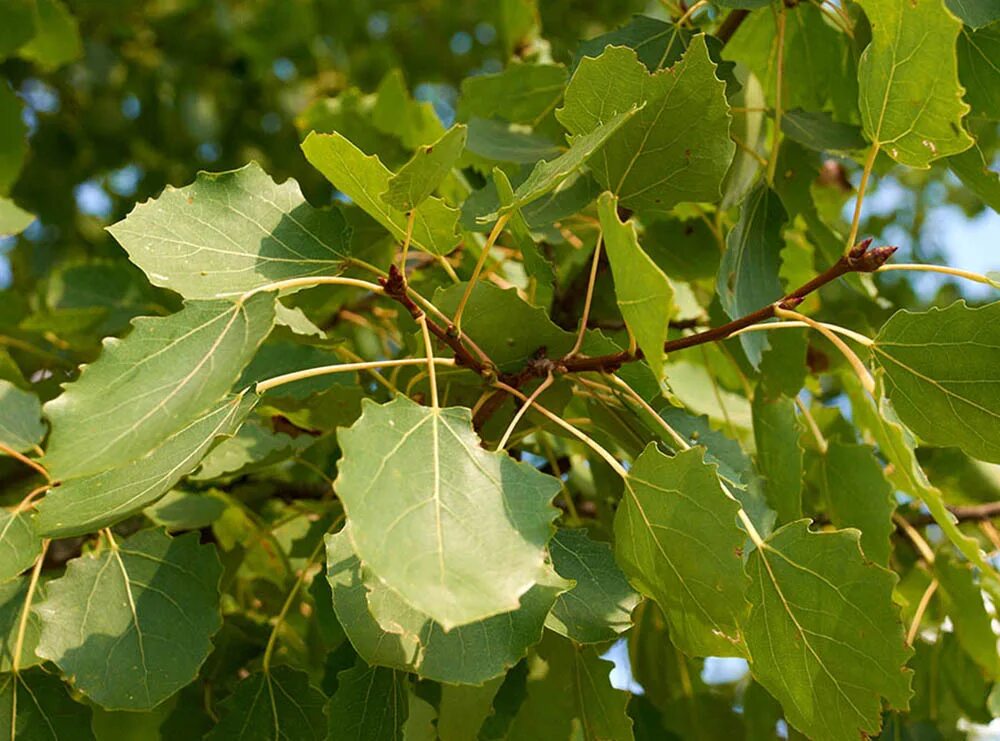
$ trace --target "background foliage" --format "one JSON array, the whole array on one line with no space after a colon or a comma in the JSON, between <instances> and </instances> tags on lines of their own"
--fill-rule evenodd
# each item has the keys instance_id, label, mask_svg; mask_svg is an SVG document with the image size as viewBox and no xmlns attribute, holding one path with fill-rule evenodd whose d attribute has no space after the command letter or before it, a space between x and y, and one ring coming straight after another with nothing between
<instances>
[{"instance_id":1,"label":"background foliage","mask_svg":"<svg viewBox=\"0 0 1000 741\"><path fill-rule=\"evenodd\" d=\"M9 0L0 7L0 520L0 738L585 739L962 738L1000 715L1000 662L994 630L1000 507L1000 343L995 278L875 271L901 245L889 264L944 264L952 254L928 217L944 209L973 221L999 210L1000 8L991 0L816 2L645 2L190 0ZM733 321L800 320L790 311L846 329L860 369L812 325L729 337ZM378 360L384 368L284 378L305 368ZM969 248L996 256L998 233ZM845 258L843 248L868 235L877 241ZM428 345L442 361L432 375L423 359Z\"/></svg>"}]
</instances>

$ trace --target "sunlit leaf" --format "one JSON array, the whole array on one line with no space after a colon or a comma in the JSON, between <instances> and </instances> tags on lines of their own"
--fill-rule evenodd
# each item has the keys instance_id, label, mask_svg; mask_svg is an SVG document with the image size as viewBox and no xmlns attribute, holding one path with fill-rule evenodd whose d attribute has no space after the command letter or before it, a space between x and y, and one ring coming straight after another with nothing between
<instances>
[{"instance_id":1,"label":"sunlit leaf","mask_svg":"<svg viewBox=\"0 0 1000 741\"><path fill-rule=\"evenodd\" d=\"M653 260L639 245L634 224L620 221L618 214L618 199L606 192L599 198L598 209L604 241L615 282L615 293L619 309L651 368L658 378L663 376L663 346L667 338L668 324L674 312L674 289L670 282Z\"/></svg>"},{"instance_id":2,"label":"sunlit leaf","mask_svg":"<svg viewBox=\"0 0 1000 741\"><path fill-rule=\"evenodd\" d=\"M597 58L584 57L567 87L563 106L556 115L572 134L591 132L620 113L640 104L643 108L598 153L591 166L600 184L618 196L622 205L632 210L667 211L675 204L687 201L710 201L718 199L722 181L736 148L729 138L730 116L723 83L718 78L703 36L695 36L680 62L669 69L650 74L631 48L609 47Z\"/></svg>"},{"instance_id":3,"label":"sunlit leaf","mask_svg":"<svg viewBox=\"0 0 1000 741\"><path fill-rule=\"evenodd\" d=\"M417 207L436 190L440 183L456 163L464 148L467 136L467 127L459 125L451 128L434 144L421 146L408 163L402 167L399 173L390 178L388 190L382 195L383 201L391 207L400 211L408 212Z\"/></svg>"},{"instance_id":4,"label":"sunlit leaf","mask_svg":"<svg viewBox=\"0 0 1000 741\"><path fill-rule=\"evenodd\" d=\"M932 160L964 151L972 145L972 140L962 127L962 119L970 107L962 101L963 89L959 83L955 44L962 25L946 8L943 0L914 0L902 3L891 0L859 0L872 26L872 41L860 59L858 73L860 92L859 103L863 128L867 138L898 162L916 168L927 168Z\"/></svg>"},{"instance_id":5,"label":"sunlit leaf","mask_svg":"<svg viewBox=\"0 0 1000 741\"><path fill-rule=\"evenodd\" d=\"M193 184L180 189L169 187L156 199L140 204L123 220L108 229L153 284L171 289L194 300L238 295L266 284L287 279L340 273L349 252L350 230L338 208L320 210L308 205L294 179L276 184L260 166L253 162L238 170L214 174L201 173Z\"/></svg>"},{"instance_id":6,"label":"sunlit leaf","mask_svg":"<svg viewBox=\"0 0 1000 741\"><path fill-rule=\"evenodd\" d=\"M54 489L39 503L35 524L38 532L48 537L62 538L96 531L142 510L168 491L184 476L194 470L205 454L219 438L234 435L258 399L254 394L234 396L212 407L144 456L125 465L86 476L70 478Z\"/></svg>"},{"instance_id":7,"label":"sunlit leaf","mask_svg":"<svg viewBox=\"0 0 1000 741\"><path fill-rule=\"evenodd\" d=\"M403 240L406 233L407 215L385 203L381 197L389 188L393 173L385 167L376 155L367 155L338 133L328 134L311 133L301 145L306 157L331 183L389 231L398 240ZM425 200L415 211L412 246L434 254L443 255L449 253L459 243L456 231L459 213L439 199L432 197Z\"/></svg>"},{"instance_id":8,"label":"sunlit leaf","mask_svg":"<svg viewBox=\"0 0 1000 741\"><path fill-rule=\"evenodd\" d=\"M62 479L96 473L140 457L184 427L197 415L223 397L271 329L274 315L274 296L259 294L240 304L221 301L189 302L182 311L167 317L135 319L133 331L123 340L105 339L103 352L96 362L84 368L77 380L67 385L63 393L43 408L52 425L44 462L53 476Z\"/></svg>"},{"instance_id":9,"label":"sunlit leaf","mask_svg":"<svg viewBox=\"0 0 1000 741\"><path fill-rule=\"evenodd\" d=\"M438 622L446 630L518 608L520 597L545 575L544 549L552 533L551 523L557 513L550 503L560 483L525 464L517 464L505 453L483 451L473 430L468 408L429 409L402 397L383 406L367 403L360 421L338 435L343 454L335 487L347 513L352 543L358 556L371 571L407 603Z\"/></svg>"}]
</instances>

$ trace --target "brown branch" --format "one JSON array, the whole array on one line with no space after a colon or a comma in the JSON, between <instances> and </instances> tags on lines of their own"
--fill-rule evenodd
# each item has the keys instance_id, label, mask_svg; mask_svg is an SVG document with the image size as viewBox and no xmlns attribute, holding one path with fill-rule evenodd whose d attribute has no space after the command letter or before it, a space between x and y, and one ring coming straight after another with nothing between
<instances>
[{"instance_id":1,"label":"brown branch","mask_svg":"<svg viewBox=\"0 0 1000 741\"><path fill-rule=\"evenodd\" d=\"M387 277L378 279L386 295L401 304L411 315L416 321L425 316L428 330L439 340L451 348L454 353L457 366L468 368L481 375L488 376L496 376L496 370L474 356L464 344L452 327L445 328L426 315L424 311L411 299L406 290L406 281L397 266L393 264L389 269Z\"/></svg>"},{"instance_id":2,"label":"brown branch","mask_svg":"<svg viewBox=\"0 0 1000 741\"><path fill-rule=\"evenodd\" d=\"M869 250L872 239L868 238L859 243L827 270L775 302L756 311L720 326L698 333L667 341L664 346L665 353L725 339L735 332L774 317L776 308L793 309L809 294L840 277L853 272L874 272L890 258L897 248L890 246L882 246ZM628 350L603 356L564 358L558 362L563 372L582 372L586 371L613 372L626 363L640 360L643 356L640 349L631 354Z\"/></svg>"},{"instance_id":3,"label":"brown branch","mask_svg":"<svg viewBox=\"0 0 1000 741\"><path fill-rule=\"evenodd\" d=\"M715 37L719 39L724 46L729 41L749 14L750 10L738 9L730 12L719 26L715 33Z\"/></svg>"},{"instance_id":4,"label":"brown branch","mask_svg":"<svg viewBox=\"0 0 1000 741\"><path fill-rule=\"evenodd\" d=\"M990 502L985 504L971 505L951 505L947 507L959 522L980 522L1000 518L1000 502ZM928 513L919 513L905 518L914 527L921 527L934 524L936 520Z\"/></svg>"}]
</instances>

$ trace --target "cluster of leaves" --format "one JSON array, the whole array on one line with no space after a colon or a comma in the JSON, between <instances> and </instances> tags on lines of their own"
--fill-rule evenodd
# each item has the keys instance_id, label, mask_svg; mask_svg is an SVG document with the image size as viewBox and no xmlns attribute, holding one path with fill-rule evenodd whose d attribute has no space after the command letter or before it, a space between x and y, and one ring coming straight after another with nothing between
<instances>
[{"instance_id":1,"label":"cluster of leaves","mask_svg":"<svg viewBox=\"0 0 1000 741\"><path fill-rule=\"evenodd\" d=\"M882 278L895 249L862 240L861 202L872 178L891 172L954 173L967 202L1000 210L1000 179L992 170L1000 118L1000 9L988 0L863 0L855 4L704 0L668 17L638 16L576 45L588 19L617 20L605 2L553 32L565 4L504 0L488 13L506 65L460 80L454 123L414 97L398 69L378 78L374 91L317 88L295 117L301 148L266 154L267 163L298 161L306 191L334 196L326 206L255 162L166 189L108 228L120 251L53 261L59 232L17 240L14 287L32 286L0 311L0 554L0 733L18 738L163 737L334 739L709 738L963 738L965 727L1000 716L1000 657L991 621L1000 581L989 552L1000 547L1000 511L1000 303L945 302L913 312L910 288ZM0 10L0 49L12 78L70 63L83 49L75 20L59 0L19 0ZM20 100L4 84L0 89L0 194L0 227L9 235L52 213L37 195L47 173L29 164ZM238 37L251 64L265 67L296 40L265 40L277 22L322 11L276 2L287 14L250 16ZM636 695L612 688L605 649L627 646ZM711 657L743 660L749 671L730 683L708 683ZM841 216L853 191L845 172L858 173L853 220ZM31 156L45 159L49 140L34 133ZM952 270L994 290L997 278ZM156 177L177 171L164 154ZM233 153L254 147L233 133Z\"/></svg>"}]
</instances>

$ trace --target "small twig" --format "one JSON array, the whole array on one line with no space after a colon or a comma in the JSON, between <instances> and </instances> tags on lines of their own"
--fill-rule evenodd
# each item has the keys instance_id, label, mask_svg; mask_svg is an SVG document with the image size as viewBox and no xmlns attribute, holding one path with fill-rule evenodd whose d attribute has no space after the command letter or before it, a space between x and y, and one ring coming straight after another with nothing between
<instances>
[{"instance_id":1,"label":"small twig","mask_svg":"<svg viewBox=\"0 0 1000 741\"><path fill-rule=\"evenodd\" d=\"M939 585L938 580L934 577L924 592L917 607L909 629L907 633L906 642L907 646L912 646L917 636L921 622L932 597L936 591Z\"/></svg>"},{"instance_id":2,"label":"small twig","mask_svg":"<svg viewBox=\"0 0 1000 741\"><path fill-rule=\"evenodd\" d=\"M945 266L925 264L895 264L882 266L877 272L883 272L897 270L928 272L933 272L958 277L1000 289L1000 281L994 280L985 275L957 268Z\"/></svg>"},{"instance_id":3,"label":"small twig","mask_svg":"<svg viewBox=\"0 0 1000 741\"><path fill-rule=\"evenodd\" d=\"M504 449L511 435L523 416L537 399L553 382L553 377L550 373L530 395L517 411L508 426L497 446L498 451Z\"/></svg>"},{"instance_id":4,"label":"small twig","mask_svg":"<svg viewBox=\"0 0 1000 741\"><path fill-rule=\"evenodd\" d=\"M803 401L796 395L795 402L803 416L816 442L821 454L826 454L829 446L828 442L822 433L815 419Z\"/></svg>"},{"instance_id":5,"label":"small twig","mask_svg":"<svg viewBox=\"0 0 1000 741\"><path fill-rule=\"evenodd\" d=\"M543 407L536 402L532 402L532 406L540 413L584 443L608 463L611 468L623 478L627 478L627 472L620 462L608 451L590 437L574 426L568 423L564 419ZM530 398L519 390L501 381L497 381L495 385L499 388L517 397L527 403Z\"/></svg>"},{"instance_id":6,"label":"small twig","mask_svg":"<svg viewBox=\"0 0 1000 741\"><path fill-rule=\"evenodd\" d=\"M405 235L401 250L400 268L405 275L409 247L411 242L416 213L415 207L408 214Z\"/></svg>"},{"instance_id":7,"label":"small twig","mask_svg":"<svg viewBox=\"0 0 1000 741\"><path fill-rule=\"evenodd\" d=\"M404 358L329 365L306 369L285 374L261 381L256 384L256 394L263 394L275 387L318 376L347 372L375 369L385 367L428 364L428 358ZM454 358L433 358L434 364L453 366L457 363Z\"/></svg>"},{"instance_id":8,"label":"small twig","mask_svg":"<svg viewBox=\"0 0 1000 741\"><path fill-rule=\"evenodd\" d=\"M784 3L779 3L777 14L777 30L776 39L777 49L775 95L775 107L773 141L768 163L766 176L768 184L773 184L781 142L782 96L784 56L784 46L786 22L786 11Z\"/></svg>"},{"instance_id":9,"label":"small twig","mask_svg":"<svg viewBox=\"0 0 1000 741\"><path fill-rule=\"evenodd\" d=\"M857 237L862 206L868 183L879 149L879 143L873 143L865 162L861 180L858 189L851 227L846 245L847 245L845 254L850 254Z\"/></svg>"},{"instance_id":10,"label":"small twig","mask_svg":"<svg viewBox=\"0 0 1000 741\"><path fill-rule=\"evenodd\" d=\"M463 313L476 283L492 248L510 217L509 213L500 216L495 223L487 239L457 308L452 322L458 335L461 336L461 322Z\"/></svg>"},{"instance_id":11,"label":"small twig","mask_svg":"<svg viewBox=\"0 0 1000 741\"><path fill-rule=\"evenodd\" d=\"M45 477L45 479L51 483L52 480L47 470L39 463L25 456L7 445L0 443L0 453L6 454L31 468Z\"/></svg>"},{"instance_id":12,"label":"small twig","mask_svg":"<svg viewBox=\"0 0 1000 741\"><path fill-rule=\"evenodd\" d=\"M871 374L865 365L857 355L842 339L823 324L814 320L807 316L794 311L777 307L775 312L778 317L804 322L825 336L841 353L851 366L869 395L875 396L875 383Z\"/></svg>"},{"instance_id":13,"label":"small twig","mask_svg":"<svg viewBox=\"0 0 1000 741\"><path fill-rule=\"evenodd\" d=\"M896 524L906 535L910 540L920 555L927 564L932 566L935 561L935 556L933 551L925 539L907 519L897 512L893 512L892 519Z\"/></svg>"},{"instance_id":14,"label":"small twig","mask_svg":"<svg viewBox=\"0 0 1000 741\"><path fill-rule=\"evenodd\" d=\"M421 328L425 351L425 360L427 367L427 371L431 393L432 408L436 410L439 408L439 401L435 369L435 365L437 360L433 355L433 348L429 331L426 314L422 314L418 321ZM448 365L453 365L454 361L452 360Z\"/></svg>"},{"instance_id":15,"label":"small twig","mask_svg":"<svg viewBox=\"0 0 1000 741\"><path fill-rule=\"evenodd\" d=\"M794 328L808 328L812 326L803 321L778 321L758 324L743 328L731 334L727 339L735 337L745 333L756 331L768 331L773 329ZM830 323L816 322L831 331L843 335L868 348L874 344L873 340L852 330Z\"/></svg>"},{"instance_id":16,"label":"small twig","mask_svg":"<svg viewBox=\"0 0 1000 741\"><path fill-rule=\"evenodd\" d=\"M571 357L577 354L581 348L585 337L594 291L602 249L603 238L600 232L598 235L592 259L590 272L585 297L583 312L579 324L578 333L574 344L571 350L567 353L567 357Z\"/></svg>"},{"instance_id":17,"label":"small twig","mask_svg":"<svg viewBox=\"0 0 1000 741\"><path fill-rule=\"evenodd\" d=\"M41 550L34 565L30 579L18 627L13 656L11 658L11 670L14 675L19 674L22 653L30 609L39 579L45 557L50 541L46 538L42 543Z\"/></svg>"},{"instance_id":18,"label":"small twig","mask_svg":"<svg viewBox=\"0 0 1000 741\"><path fill-rule=\"evenodd\" d=\"M663 351L667 353L725 339L741 329L763 322L776 316L775 311L778 307L789 309L795 308L807 295L842 276L855 272L873 272L878 269L890 258L897 248L890 246L883 246L870 249L871 238L861 242L829 268L778 301L749 314L714 328L666 342ZM599 371L612 372L622 365L643 358L640 350L631 354L626 351L602 356L571 358L565 358L558 362L566 372Z\"/></svg>"},{"instance_id":19,"label":"small twig","mask_svg":"<svg viewBox=\"0 0 1000 741\"><path fill-rule=\"evenodd\" d=\"M729 41L749 14L749 10L737 9L730 12L720 25L716 31L715 36L722 42L723 46Z\"/></svg>"}]
</instances>

